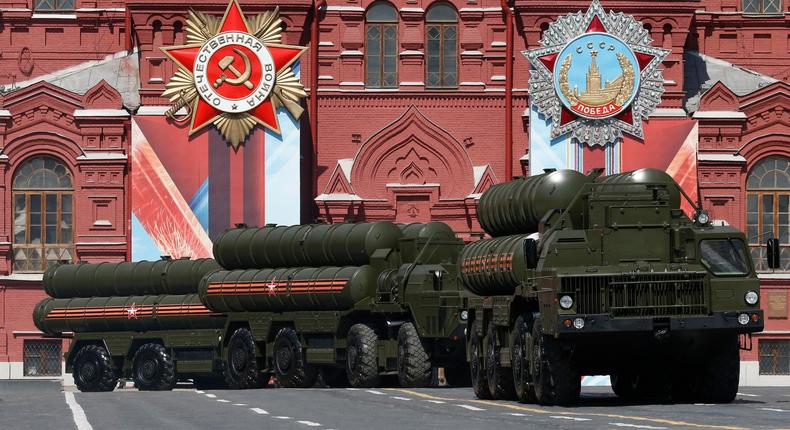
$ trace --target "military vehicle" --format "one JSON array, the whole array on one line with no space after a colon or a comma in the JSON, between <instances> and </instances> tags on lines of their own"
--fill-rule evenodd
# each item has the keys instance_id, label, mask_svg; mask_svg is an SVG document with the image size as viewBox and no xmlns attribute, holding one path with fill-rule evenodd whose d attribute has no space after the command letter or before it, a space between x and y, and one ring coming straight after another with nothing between
<instances>
[{"instance_id":1,"label":"military vehicle","mask_svg":"<svg viewBox=\"0 0 790 430\"><path fill-rule=\"evenodd\" d=\"M220 360L220 340L226 316L206 309L196 294L199 279L220 267L212 260L162 260L153 262L83 264L60 265L48 269L43 276L45 291L55 298L46 298L36 306L33 313L34 324L43 332L52 335L60 335L65 332L75 333L66 357L66 370L73 374L76 386L82 391L112 391L120 378L132 379L137 388L143 390L171 390L178 379L193 378L197 385L218 383L216 376L223 366Z\"/></svg>"},{"instance_id":2,"label":"military vehicle","mask_svg":"<svg viewBox=\"0 0 790 430\"><path fill-rule=\"evenodd\" d=\"M746 335L763 329L763 314L759 307L759 285L743 233L731 227L712 225L707 213L695 205L665 171L643 169L604 177L598 169L586 176L570 170L558 170L493 186L481 196L477 214L481 225L492 237L466 246L459 258L460 279L470 294L464 299L468 314L467 349L473 388L479 398L512 398L545 404L570 404L579 398L581 375L610 375L615 394L627 398L689 400L707 402L730 402L735 398L739 379L739 345L749 345ZM773 240L768 250L774 265L778 264L778 245ZM684 198L695 211L692 220L680 207Z\"/></svg>"},{"instance_id":3,"label":"military vehicle","mask_svg":"<svg viewBox=\"0 0 790 430\"><path fill-rule=\"evenodd\" d=\"M227 383L234 388L256 388L273 373L282 387L311 387L321 372L325 382L331 386L374 387L387 375L397 375L401 385L407 387L425 386L431 382L433 368L444 367L449 381L458 383L469 377L465 364L464 315L461 309L463 287L458 283L456 261L463 245L448 226L439 222L399 225L386 222L245 227L227 230L215 241L214 254L218 262L228 270L213 272L202 279L199 290L200 298L208 309L228 315L222 338L223 355Z\"/></svg>"}]
</instances>

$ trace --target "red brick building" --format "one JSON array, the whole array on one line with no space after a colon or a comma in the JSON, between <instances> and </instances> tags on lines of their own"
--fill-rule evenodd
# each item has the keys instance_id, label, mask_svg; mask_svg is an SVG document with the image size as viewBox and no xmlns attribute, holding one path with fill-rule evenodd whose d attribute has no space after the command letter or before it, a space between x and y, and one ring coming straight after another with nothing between
<instances>
[{"instance_id":1,"label":"red brick building","mask_svg":"<svg viewBox=\"0 0 790 430\"><path fill-rule=\"evenodd\" d=\"M317 56L304 55L300 66L301 78L310 95L302 121L304 219L425 221L431 219L449 222L464 238L480 232L474 216L477 198L490 185L529 170L529 64L520 51L537 47L543 31L560 15L587 9L589 1L558 2L514 0L503 10L500 0L351 0L319 2L266 0L258 2L240 1L248 15L279 5L286 27L283 43L308 46ZM0 0L0 81L5 91L0 104L0 360L0 378L23 376L26 358L23 348L40 337L29 320L32 303L43 297L30 270L17 269L14 198L29 191L14 188L14 179L24 161L49 156L71 175L73 189L56 191L74 194L73 240L65 245L73 260L119 260L129 257L127 190L130 116L162 116L168 104L160 95L174 68L158 48L184 42L185 4L171 0ZM770 235L781 238L787 271L761 271L766 330L745 355L743 380L752 384L790 384L790 324L787 305L790 280L790 4L787 0L726 0L631 2L602 0L604 8L632 15L650 31L655 45L672 50L663 65L666 93L652 121L676 118L694 121L698 140L696 159L699 194L714 217L749 232L756 260L760 262L760 245ZM220 15L228 3L215 0L197 0L190 4L203 11ZM54 85L33 83L42 78Z\"/></svg>"}]
</instances>

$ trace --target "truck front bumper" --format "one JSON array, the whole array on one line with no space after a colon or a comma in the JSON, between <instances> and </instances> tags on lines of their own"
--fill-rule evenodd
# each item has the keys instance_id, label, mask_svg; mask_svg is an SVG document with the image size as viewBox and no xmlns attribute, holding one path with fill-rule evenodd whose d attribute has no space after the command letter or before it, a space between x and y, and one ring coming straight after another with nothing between
<instances>
[{"instance_id":1,"label":"truck front bumper","mask_svg":"<svg viewBox=\"0 0 790 430\"><path fill-rule=\"evenodd\" d=\"M665 330L669 332L688 331L728 331L740 333L750 333L762 331L764 326L764 318L762 309L761 310L735 311L715 312L709 315L695 316L649 317L621 317L615 318L607 314L575 315L562 315L557 317L557 331L559 335L576 335L597 333L654 332ZM739 318L743 313L748 317L748 322L744 324L739 323ZM582 327L578 328L577 318L583 319L584 323Z\"/></svg>"}]
</instances>

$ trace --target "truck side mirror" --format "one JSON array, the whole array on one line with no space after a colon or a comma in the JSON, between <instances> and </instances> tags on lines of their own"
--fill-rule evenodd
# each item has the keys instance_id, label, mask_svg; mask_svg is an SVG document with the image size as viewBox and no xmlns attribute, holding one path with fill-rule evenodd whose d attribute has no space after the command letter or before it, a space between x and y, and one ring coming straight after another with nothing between
<instances>
[{"instance_id":1,"label":"truck side mirror","mask_svg":"<svg viewBox=\"0 0 790 430\"><path fill-rule=\"evenodd\" d=\"M538 256L538 242L534 239L528 238L524 240L524 252L525 260L527 268L532 269L537 268Z\"/></svg>"},{"instance_id":2,"label":"truck side mirror","mask_svg":"<svg viewBox=\"0 0 790 430\"><path fill-rule=\"evenodd\" d=\"M779 239L775 238L767 239L766 247L767 255L767 262L768 266L772 269L776 269L780 268L780 254Z\"/></svg>"}]
</instances>

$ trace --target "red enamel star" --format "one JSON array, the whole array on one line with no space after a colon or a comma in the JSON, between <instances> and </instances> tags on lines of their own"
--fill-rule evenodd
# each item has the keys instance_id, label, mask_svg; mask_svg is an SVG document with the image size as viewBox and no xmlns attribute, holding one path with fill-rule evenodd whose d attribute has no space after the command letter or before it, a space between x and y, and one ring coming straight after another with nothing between
<instances>
[{"instance_id":1,"label":"red enamel star","mask_svg":"<svg viewBox=\"0 0 790 430\"><path fill-rule=\"evenodd\" d=\"M127 315L127 319L138 319L138 313L140 309L136 307L136 305L134 302L131 306L125 309Z\"/></svg>"},{"instance_id":2,"label":"red enamel star","mask_svg":"<svg viewBox=\"0 0 790 430\"><path fill-rule=\"evenodd\" d=\"M278 72L289 66L301 56L307 48L271 43L262 44L263 48L253 48L249 36L255 37L236 0L231 0L222 19L217 32L205 43L162 48L166 55L182 69L196 78L201 76L200 71L206 69L204 82L195 82L195 87L200 95L192 102L192 115L190 135L201 129L224 115L247 115L260 125L279 133L279 127L275 107L269 96L275 85L274 79L267 80L268 76L264 70L266 65L273 65L271 76L276 76ZM234 36L233 41L224 46L223 33ZM245 104L248 100L255 101L255 107L249 108L253 103ZM220 49L216 49L216 40L220 40ZM216 95L222 100L222 107L217 101ZM249 35L245 38L240 38L239 33ZM260 58L266 58L267 63L263 64ZM215 49L211 50L212 43ZM256 38L251 40L260 41Z\"/></svg>"}]
</instances>

